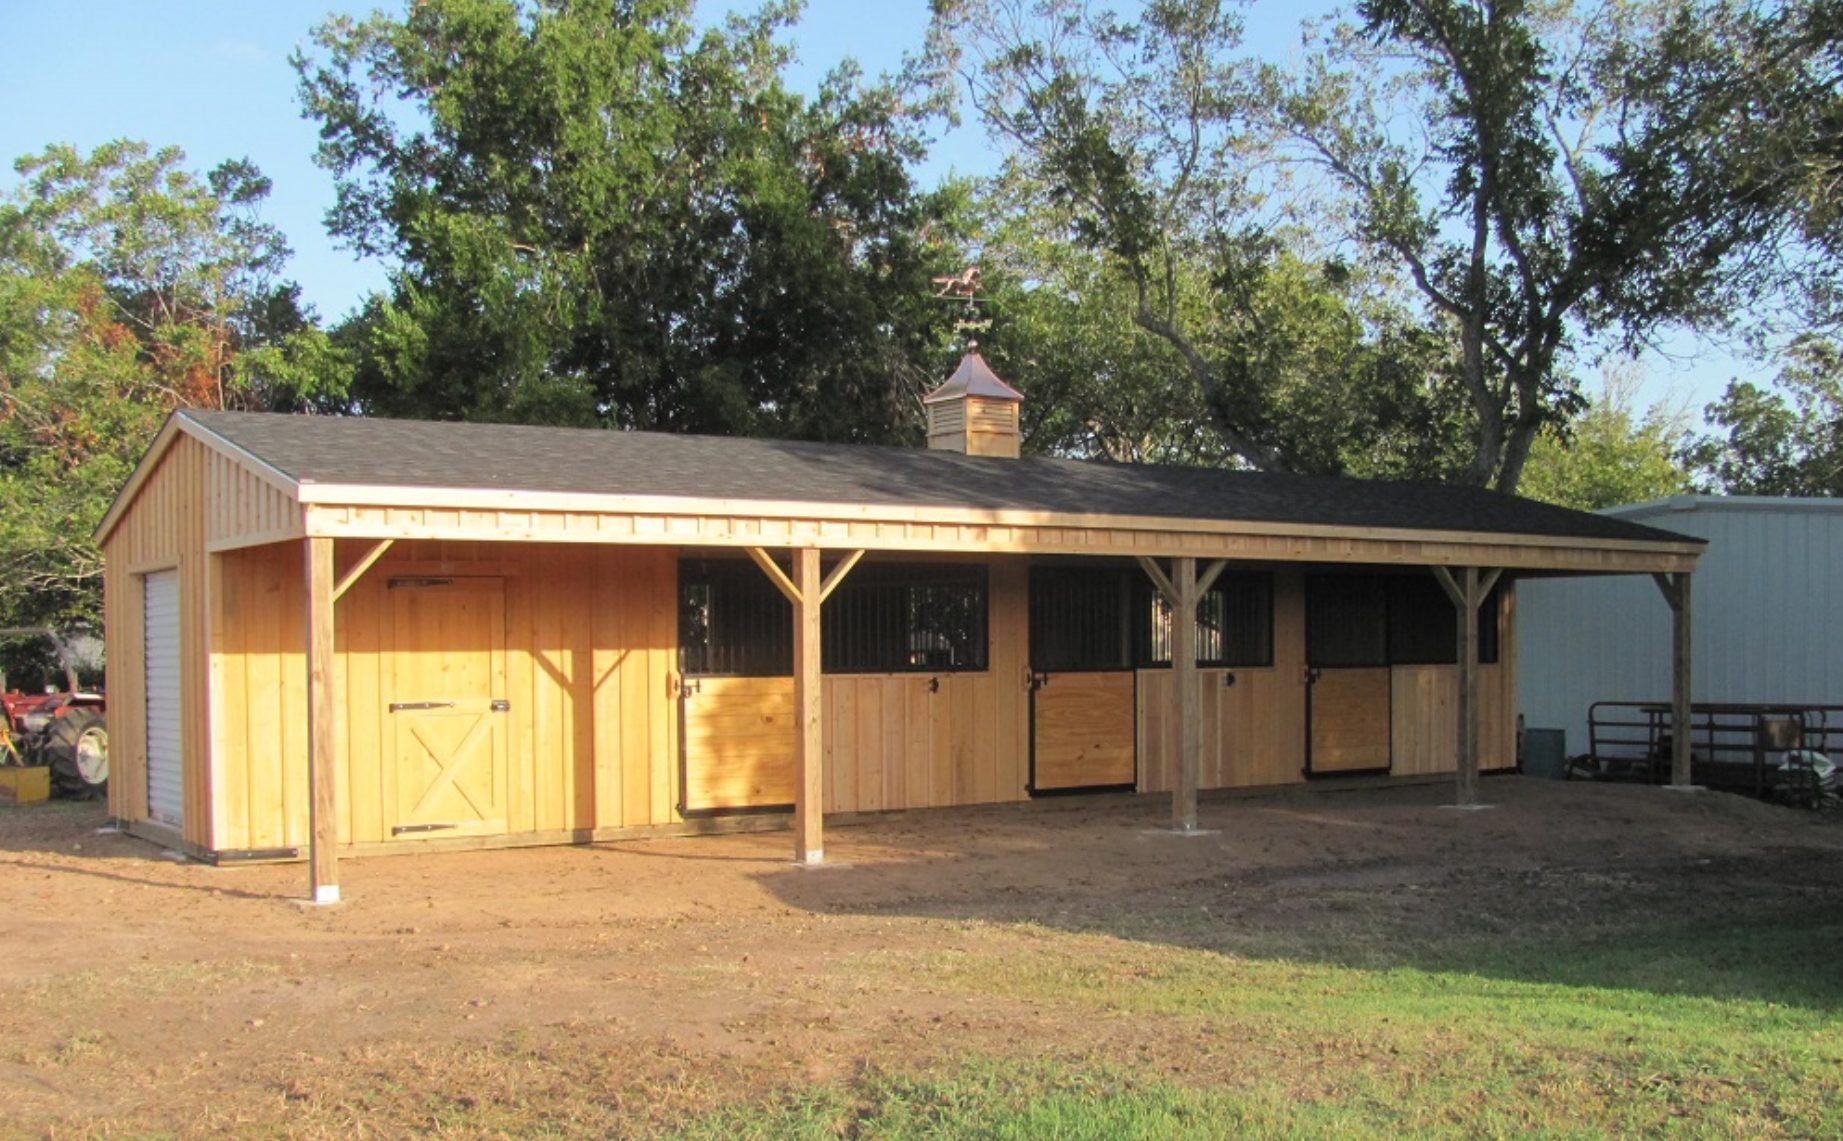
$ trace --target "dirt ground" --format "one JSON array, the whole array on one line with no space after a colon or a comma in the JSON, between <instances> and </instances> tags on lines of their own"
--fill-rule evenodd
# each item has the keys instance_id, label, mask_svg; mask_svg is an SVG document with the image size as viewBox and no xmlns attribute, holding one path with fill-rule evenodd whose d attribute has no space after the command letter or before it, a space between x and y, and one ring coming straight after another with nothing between
<instances>
[{"instance_id":1,"label":"dirt ground","mask_svg":"<svg viewBox=\"0 0 1843 1141\"><path fill-rule=\"evenodd\" d=\"M877 1059L917 1059L963 1049L1026 1049L1137 1031L1064 1017L1029 1000L970 995L893 964L967 946L1004 947L1049 933L1088 933L1142 946L1200 946L1324 961L1436 962L1457 937L1591 935L1639 924L1690 924L1770 911L1838 914L1843 900L1843 828L1835 819L1713 794L1498 778L1485 782L1490 811L1452 811L1446 786L1290 793L1204 803L1202 838L1164 834L1164 798L1118 798L894 815L828 832L828 869L794 868L786 833L345 861L343 905L304 909L302 866L218 868L177 861L144 841L100 832L102 808L67 804L0 810L0 1136L415 1133L429 1123L366 1104L407 1088L467 1100L479 1084L571 1082L616 1106L636 1132L686 1107L801 1075L820 1080ZM565 1057L558 1044L592 1045L563 1067L528 1064L534 1056ZM526 1060L528 1078L485 1070L508 1058Z\"/></svg>"}]
</instances>

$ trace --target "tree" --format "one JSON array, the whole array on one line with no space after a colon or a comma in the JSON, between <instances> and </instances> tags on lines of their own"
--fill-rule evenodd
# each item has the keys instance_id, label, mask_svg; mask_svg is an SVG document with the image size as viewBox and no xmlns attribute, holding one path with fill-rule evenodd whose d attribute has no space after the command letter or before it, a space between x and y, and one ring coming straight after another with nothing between
<instances>
[{"instance_id":1,"label":"tree","mask_svg":"<svg viewBox=\"0 0 1843 1141\"><path fill-rule=\"evenodd\" d=\"M1364 251L1401 269L1427 302L1458 333L1476 435L1465 481L1514 491L1539 433L1570 418L1581 406L1568 361L1582 333L1635 347L1672 322L1719 327L1757 298L1759 259L1783 227L1784 212L1727 176L1707 127L1745 115L1745 92L1721 81L1747 68L1699 26L1699 5L1630 3L1552 5L1516 0L1368 0L1357 7L1363 24L1337 27L1314 53L1302 79L1270 74L1278 120L1297 158L1322 170Z\"/></svg>"},{"instance_id":2,"label":"tree","mask_svg":"<svg viewBox=\"0 0 1843 1141\"><path fill-rule=\"evenodd\" d=\"M811 102L786 90L775 32L791 19L791 4L698 36L687 0L636 5L612 0L428 0L399 15L331 19L316 31L314 52L295 56L306 115L320 123L320 160L338 180L331 231L359 252L396 258L401 270L338 338L359 360L354 394L362 409L389 414L856 440L919 438L918 393L946 364L951 310L933 300L929 278L957 266L956 190L919 194L907 172L922 143L893 89L841 68Z\"/></svg>"},{"instance_id":3,"label":"tree","mask_svg":"<svg viewBox=\"0 0 1843 1141\"><path fill-rule=\"evenodd\" d=\"M1324 472L1429 477L1446 473L1454 459L1450 390L1438 383L1442 348L1426 331L1365 300L1337 267L1308 265L1282 249L1246 247L1236 265L1208 275L1189 265L1176 265L1172 281L1187 339L1219 375L1243 377L1245 390L1262 392L1285 415L1263 426L1263 435L1297 467ZM1137 289L1117 261L1063 240L1034 213L1023 212L987 232L985 258L992 316L984 350L1001 373L1026 384L1025 445L1030 450L1103 457L1123 462L1167 462L1222 465L1241 462L1215 430L1211 400L1179 351L1131 321Z\"/></svg>"},{"instance_id":4,"label":"tree","mask_svg":"<svg viewBox=\"0 0 1843 1141\"><path fill-rule=\"evenodd\" d=\"M1533 444L1519 492L1530 498L1588 511L1652 500L1686 491L1690 477L1676 456L1686 432L1683 416L1657 404L1641 412L1635 406L1641 372L1629 365L1604 372L1600 392L1575 420L1544 432Z\"/></svg>"},{"instance_id":5,"label":"tree","mask_svg":"<svg viewBox=\"0 0 1843 1141\"><path fill-rule=\"evenodd\" d=\"M1229 6L1203 0L1148 3L1132 23L1073 0L967 0L937 5L930 50L938 81L964 79L982 121L1010 149L996 195L1020 221L986 238L987 261L1022 263L1016 277L1037 287L1017 304L1036 318L1037 329L1114 350L1095 362L1095 382L1061 382L1075 415L1040 420L1118 457L1163 455L1277 469L1427 474L1444 466L1447 450L1437 438L1448 421L1438 347L1373 277L1305 252L1306 243L1265 225L1249 170L1256 155L1245 129L1255 70L1233 57L1241 26ZM1006 325L1002 309L995 317L995 340L1022 331ZM1169 438L1148 435L1147 415Z\"/></svg>"},{"instance_id":6,"label":"tree","mask_svg":"<svg viewBox=\"0 0 1843 1141\"><path fill-rule=\"evenodd\" d=\"M1786 365L1770 391L1740 380L1731 382L1721 400L1707 408L1707 419L1723 433L1699 436L1685 451L1685 458L1710 490L1734 494L1786 496L1843 496L1843 348L1833 341L1808 336L1791 347Z\"/></svg>"},{"instance_id":7,"label":"tree","mask_svg":"<svg viewBox=\"0 0 1843 1141\"><path fill-rule=\"evenodd\" d=\"M259 207L270 185L248 162L225 163L203 180L186 171L178 149L151 150L139 142L115 142L86 155L59 145L14 164L21 181L0 207L0 625L95 624L100 616L100 556L88 537L168 412L179 407L295 407L336 393L343 380L337 355L298 303L296 288L278 278L288 252L280 233L260 221Z\"/></svg>"},{"instance_id":8,"label":"tree","mask_svg":"<svg viewBox=\"0 0 1843 1141\"><path fill-rule=\"evenodd\" d=\"M1724 175L1751 199L1784 207L1789 223L1781 244L1790 281L1808 302L1799 314L1813 330L1843 331L1843 0L1793 0L1768 6L1744 0L1723 0L1698 13L1695 35L1717 47L1710 55L1740 63L1703 77L1702 84L1719 83L1734 92L1734 105L1746 107L1746 115L1702 120L1705 146L1722 156Z\"/></svg>"}]
</instances>

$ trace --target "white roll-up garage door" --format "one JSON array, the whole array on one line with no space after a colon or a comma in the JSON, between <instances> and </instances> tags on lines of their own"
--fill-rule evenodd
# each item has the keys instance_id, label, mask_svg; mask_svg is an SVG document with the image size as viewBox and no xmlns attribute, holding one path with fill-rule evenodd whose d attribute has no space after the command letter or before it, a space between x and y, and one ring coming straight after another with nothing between
<instances>
[{"instance_id":1,"label":"white roll-up garage door","mask_svg":"<svg viewBox=\"0 0 1843 1141\"><path fill-rule=\"evenodd\" d=\"M176 571L161 571L144 576L144 667L146 710L146 739L149 816L154 820L177 828L183 825L179 576Z\"/></svg>"}]
</instances>

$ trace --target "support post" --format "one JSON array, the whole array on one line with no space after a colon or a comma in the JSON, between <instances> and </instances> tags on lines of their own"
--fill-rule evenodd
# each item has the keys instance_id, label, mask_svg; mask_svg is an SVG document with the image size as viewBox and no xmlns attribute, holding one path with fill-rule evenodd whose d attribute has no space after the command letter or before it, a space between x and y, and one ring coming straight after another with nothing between
<instances>
[{"instance_id":1,"label":"support post","mask_svg":"<svg viewBox=\"0 0 1843 1141\"><path fill-rule=\"evenodd\" d=\"M1151 557L1139 556L1137 561L1169 605L1172 615L1172 660L1179 735L1176 779L1173 784L1172 829L1180 833L1194 833L1198 831L1197 802L1202 746L1200 718L1200 674L1196 665L1196 627L1199 603L1226 567L1226 560L1216 560L1199 576L1195 557L1174 557L1170 577Z\"/></svg>"},{"instance_id":2,"label":"support post","mask_svg":"<svg viewBox=\"0 0 1843 1141\"><path fill-rule=\"evenodd\" d=\"M1692 787L1692 617L1692 577L1688 571L1653 576L1672 611L1672 738L1671 785L1678 788Z\"/></svg>"},{"instance_id":3,"label":"support post","mask_svg":"<svg viewBox=\"0 0 1843 1141\"><path fill-rule=\"evenodd\" d=\"M1456 801L1462 808L1478 804L1478 722L1477 663L1479 654L1478 593L1478 568L1469 566L1463 569L1461 576L1462 602L1458 608L1459 629L1458 634L1459 685L1458 704L1458 749L1456 786Z\"/></svg>"},{"instance_id":4,"label":"support post","mask_svg":"<svg viewBox=\"0 0 1843 1141\"><path fill-rule=\"evenodd\" d=\"M1173 682L1178 695L1179 737L1178 771L1172 806L1172 828L1179 832L1194 832L1197 828L1197 801L1201 747L1199 676L1196 664L1197 578L1196 560L1191 556L1174 559L1173 585L1180 601L1172 608L1172 650Z\"/></svg>"},{"instance_id":5,"label":"support post","mask_svg":"<svg viewBox=\"0 0 1843 1141\"><path fill-rule=\"evenodd\" d=\"M1451 569L1436 565L1431 569L1456 608L1457 632L1456 655L1459 673L1457 711L1456 804L1463 808L1478 806L1480 714L1478 679L1480 632L1478 612L1501 576L1501 567L1485 572L1471 566L1461 568L1457 579Z\"/></svg>"},{"instance_id":6,"label":"support post","mask_svg":"<svg viewBox=\"0 0 1843 1141\"><path fill-rule=\"evenodd\" d=\"M310 811L310 898L314 904L336 904L341 896L338 882L336 770L336 706L333 684L335 583L332 538L311 536L305 540L305 604L309 803Z\"/></svg>"},{"instance_id":7,"label":"support post","mask_svg":"<svg viewBox=\"0 0 1843 1141\"><path fill-rule=\"evenodd\" d=\"M795 721L795 858L798 863L811 865L823 863L823 796L824 792L821 645L822 583L818 548L799 548L794 555L794 641L793 650Z\"/></svg>"}]
</instances>

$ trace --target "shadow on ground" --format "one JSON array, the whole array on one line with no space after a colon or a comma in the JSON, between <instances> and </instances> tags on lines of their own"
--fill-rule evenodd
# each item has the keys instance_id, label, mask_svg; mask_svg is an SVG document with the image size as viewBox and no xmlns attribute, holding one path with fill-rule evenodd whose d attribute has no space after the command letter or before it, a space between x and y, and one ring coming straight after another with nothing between
<instances>
[{"instance_id":1,"label":"shadow on ground","mask_svg":"<svg viewBox=\"0 0 1843 1141\"><path fill-rule=\"evenodd\" d=\"M1497 805L1488 813L1444 810L1444 788L1304 793L1205 804L1201 824L1213 834L1182 838L1159 830L1166 811L1161 798L1032 815L1027 826L991 810L912 825L893 824L830 843L849 869L817 872L790 867L760 874L762 882L788 906L827 915L924 917L1039 927L1243 957L1377 969L1403 968L1521 982L1772 1002L1819 1010L1843 1009L1843 821L1718 794L1685 797L1653 789L1547 785L1518 778L1486 784Z\"/></svg>"}]
</instances>

